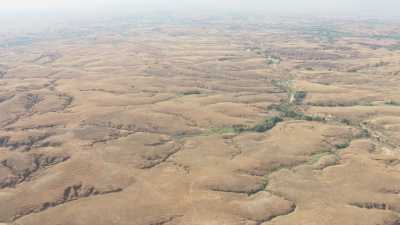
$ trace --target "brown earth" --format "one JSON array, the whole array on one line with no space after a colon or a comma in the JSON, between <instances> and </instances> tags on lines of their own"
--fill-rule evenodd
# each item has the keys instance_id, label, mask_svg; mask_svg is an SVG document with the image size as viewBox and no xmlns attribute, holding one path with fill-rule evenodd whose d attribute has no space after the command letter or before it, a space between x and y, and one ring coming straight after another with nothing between
<instances>
[{"instance_id":1,"label":"brown earth","mask_svg":"<svg viewBox=\"0 0 400 225\"><path fill-rule=\"evenodd\" d=\"M90 36L62 37L1 48L0 83L0 223L22 225L308 225L400 225L400 52L388 47L398 43L386 34L385 26L369 28L385 37L387 41L365 36L369 30L356 30L360 22L349 22L342 28L344 32L353 27L354 33L332 38L287 21L259 26L250 23L227 20L223 23L130 25L124 32L96 30Z\"/></svg>"}]
</instances>

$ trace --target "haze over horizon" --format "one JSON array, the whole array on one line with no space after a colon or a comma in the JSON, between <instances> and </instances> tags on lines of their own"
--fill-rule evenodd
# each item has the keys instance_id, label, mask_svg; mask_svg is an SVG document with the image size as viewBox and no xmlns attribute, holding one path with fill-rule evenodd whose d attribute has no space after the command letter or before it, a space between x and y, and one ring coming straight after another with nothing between
<instances>
[{"instance_id":1,"label":"haze over horizon","mask_svg":"<svg viewBox=\"0 0 400 225\"><path fill-rule=\"evenodd\" d=\"M228 12L259 12L285 14L337 15L343 15L350 16L355 15L378 16L397 16L400 5L400 1L392 0L383 0L379 1L373 0L301 0L303 1L287 0L274 1L272 0L249 0L245 2L241 0L172 0L168 1L162 0L149 0L145 1L141 0L88 0L84 2L76 0L39 0L35 1L25 0L0 0L0 13L5 14L12 15L16 13L25 12L32 13L41 12L77 12L93 14L99 14L104 12L117 14L125 12L149 12L156 11L189 12L219 11Z\"/></svg>"}]
</instances>

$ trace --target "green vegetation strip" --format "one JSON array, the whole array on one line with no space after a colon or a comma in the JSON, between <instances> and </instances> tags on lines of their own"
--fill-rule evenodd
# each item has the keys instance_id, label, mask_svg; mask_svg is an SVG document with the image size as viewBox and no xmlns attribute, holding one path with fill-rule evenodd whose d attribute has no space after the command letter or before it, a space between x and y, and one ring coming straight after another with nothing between
<instances>
[{"instance_id":1,"label":"green vegetation strip","mask_svg":"<svg viewBox=\"0 0 400 225\"><path fill-rule=\"evenodd\" d=\"M229 134L227 133L237 134L245 132L258 132L260 133L265 132L271 129L277 125L278 123L283 121L284 120L280 117L275 116L266 119L263 121L257 124L252 127L247 127L243 125L236 125L231 127L215 128L210 129L209 133L212 134Z\"/></svg>"},{"instance_id":2,"label":"green vegetation strip","mask_svg":"<svg viewBox=\"0 0 400 225\"><path fill-rule=\"evenodd\" d=\"M193 95L197 95L201 94L201 92L197 90L189 90L191 91L187 91L178 93L178 96L186 96Z\"/></svg>"},{"instance_id":3,"label":"green vegetation strip","mask_svg":"<svg viewBox=\"0 0 400 225\"><path fill-rule=\"evenodd\" d=\"M400 106L400 101L394 101L393 100L385 102L386 105L399 106Z\"/></svg>"},{"instance_id":4,"label":"green vegetation strip","mask_svg":"<svg viewBox=\"0 0 400 225\"><path fill-rule=\"evenodd\" d=\"M318 162L322 157L330 155L331 155L335 154L333 153L329 150L322 150L320 151L315 153L311 155L311 157L309 161L308 160L308 164L312 165Z\"/></svg>"},{"instance_id":5,"label":"green vegetation strip","mask_svg":"<svg viewBox=\"0 0 400 225\"><path fill-rule=\"evenodd\" d=\"M317 121L321 122L325 121L325 118L319 116L307 115L305 114L301 111L296 108L293 104L287 103L282 103L282 104L275 106L273 106L273 108L281 113L282 117L292 118L293 119L300 120L313 121Z\"/></svg>"}]
</instances>

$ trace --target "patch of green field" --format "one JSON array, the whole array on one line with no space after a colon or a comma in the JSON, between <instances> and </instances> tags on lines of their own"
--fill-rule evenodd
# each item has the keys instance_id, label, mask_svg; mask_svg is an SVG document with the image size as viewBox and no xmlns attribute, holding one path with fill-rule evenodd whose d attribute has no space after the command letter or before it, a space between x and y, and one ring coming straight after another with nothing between
<instances>
[{"instance_id":1,"label":"patch of green field","mask_svg":"<svg viewBox=\"0 0 400 225\"><path fill-rule=\"evenodd\" d=\"M301 104L303 102L307 95L307 92L303 91L297 91L295 92L294 92L293 96L295 104Z\"/></svg>"},{"instance_id":2,"label":"patch of green field","mask_svg":"<svg viewBox=\"0 0 400 225\"><path fill-rule=\"evenodd\" d=\"M277 64L281 64L279 63L283 60L278 56L271 55L267 55L265 56L267 60L267 64L270 65Z\"/></svg>"},{"instance_id":3,"label":"patch of green field","mask_svg":"<svg viewBox=\"0 0 400 225\"><path fill-rule=\"evenodd\" d=\"M312 165L313 164L317 163L321 158L325 156L332 155L333 153L331 151L327 150L322 150L320 151L315 153L311 155L311 157L309 161L308 160L308 164Z\"/></svg>"},{"instance_id":4,"label":"patch of green field","mask_svg":"<svg viewBox=\"0 0 400 225\"><path fill-rule=\"evenodd\" d=\"M191 91L186 91L178 93L178 96L185 96L194 95L198 95L202 93L198 90L189 90Z\"/></svg>"},{"instance_id":5,"label":"patch of green field","mask_svg":"<svg viewBox=\"0 0 400 225\"><path fill-rule=\"evenodd\" d=\"M397 101L391 100L384 103L387 105L398 106L400 106L400 101Z\"/></svg>"},{"instance_id":6,"label":"patch of green field","mask_svg":"<svg viewBox=\"0 0 400 225\"><path fill-rule=\"evenodd\" d=\"M276 116L269 118L265 120L260 123L249 129L249 131L260 132L264 132L271 129L277 125L275 124L279 124L278 123L283 121L284 120L280 117Z\"/></svg>"},{"instance_id":7,"label":"patch of green field","mask_svg":"<svg viewBox=\"0 0 400 225\"><path fill-rule=\"evenodd\" d=\"M350 144L349 142L343 142L345 143L340 143L335 145L336 148L339 149L343 149L347 148Z\"/></svg>"}]
</instances>

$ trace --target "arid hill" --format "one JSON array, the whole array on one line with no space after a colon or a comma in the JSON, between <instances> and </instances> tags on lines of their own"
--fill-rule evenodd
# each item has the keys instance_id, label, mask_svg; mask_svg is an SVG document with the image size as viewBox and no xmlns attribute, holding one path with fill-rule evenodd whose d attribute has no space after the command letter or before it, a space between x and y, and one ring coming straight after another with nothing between
<instances>
[{"instance_id":1,"label":"arid hill","mask_svg":"<svg viewBox=\"0 0 400 225\"><path fill-rule=\"evenodd\" d=\"M0 89L0 223L19 225L400 225L400 60L400 24L370 23L359 21L336 21L309 19L276 19L243 20L239 18L208 19L203 17L190 20L150 20L143 22L111 21L101 25L93 24L62 28L50 34L35 33L0 36Z\"/></svg>"}]
</instances>

